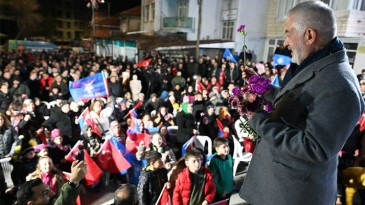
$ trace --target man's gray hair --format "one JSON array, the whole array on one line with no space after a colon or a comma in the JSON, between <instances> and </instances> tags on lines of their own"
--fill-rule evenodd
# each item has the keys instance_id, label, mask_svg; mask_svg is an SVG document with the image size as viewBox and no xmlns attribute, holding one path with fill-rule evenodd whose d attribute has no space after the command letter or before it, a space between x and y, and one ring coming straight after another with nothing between
<instances>
[{"instance_id":1,"label":"man's gray hair","mask_svg":"<svg viewBox=\"0 0 365 205\"><path fill-rule=\"evenodd\" d=\"M310 28L314 29L319 35L319 38L322 43L326 44L332 40L337 34L337 27L336 18L333 10L326 4L320 1L307 1L297 5L288 12L288 16L294 15L295 17L293 25L298 31L304 33L305 29Z\"/></svg>"}]
</instances>

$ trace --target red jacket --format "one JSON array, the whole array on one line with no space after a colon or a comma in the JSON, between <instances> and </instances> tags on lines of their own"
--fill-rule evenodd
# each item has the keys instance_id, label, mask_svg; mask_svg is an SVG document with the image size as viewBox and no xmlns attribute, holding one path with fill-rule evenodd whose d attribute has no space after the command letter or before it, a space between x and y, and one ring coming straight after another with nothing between
<instances>
[{"instance_id":1,"label":"red jacket","mask_svg":"<svg viewBox=\"0 0 365 205\"><path fill-rule=\"evenodd\" d=\"M188 168L185 168L178 176L175 187L173 195L173 205L189 205L189 203L191 192L191 183L189 173L190 172ZM203 170L205 174L205 183L204 192L205 200L206 200L210 203L212 203L215 196L216 190L216 186L213 179L213 175L211 171L205 167L202 167Z\"/></svg>"}]
</instances>

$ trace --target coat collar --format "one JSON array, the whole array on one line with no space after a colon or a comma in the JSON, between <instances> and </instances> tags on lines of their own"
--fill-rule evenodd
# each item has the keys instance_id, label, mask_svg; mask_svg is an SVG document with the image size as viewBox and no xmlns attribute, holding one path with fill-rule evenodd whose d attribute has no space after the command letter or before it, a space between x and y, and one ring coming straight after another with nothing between
<instances>
[{"instance_id":1,"label":"coat collar","mask_svg":"<svg viewBox=\"0 0 365 205\"><path fill-rule=\"evenodd\" d=\"M276 103L285 93L297 87L313 78L315 74L315 72L319 72L327 66L334 63L341 63L347 61L348 61L346 54L346 51L343 49L325 57L308 65L299 73L292 78L288 83L277 95L274 102Z\"/></svg>"}]
</instances>

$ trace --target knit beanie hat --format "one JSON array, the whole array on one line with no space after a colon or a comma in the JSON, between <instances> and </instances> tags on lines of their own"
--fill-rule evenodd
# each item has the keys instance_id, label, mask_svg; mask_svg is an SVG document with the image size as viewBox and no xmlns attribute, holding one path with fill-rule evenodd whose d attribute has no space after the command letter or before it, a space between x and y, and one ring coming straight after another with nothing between
<instances>
[{"instance_id":1,"label":"knit beanie hat","mask_svg":"<svg viewBox=\"0 0 365 205\"><path fill-rule=\"evenodd\" d=\"M51 138L53 141L56 137L60 137L59 136L63 138L63 133L58 129L53 129L51 133Z\"/></svg>"}]
</instances>

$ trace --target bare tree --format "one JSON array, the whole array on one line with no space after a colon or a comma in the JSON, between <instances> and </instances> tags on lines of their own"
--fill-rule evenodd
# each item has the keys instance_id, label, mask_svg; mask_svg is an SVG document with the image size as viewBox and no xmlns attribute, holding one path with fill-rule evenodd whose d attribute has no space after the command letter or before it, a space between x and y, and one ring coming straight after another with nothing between
<instances>
[{"instance_id":1,"label":"bare tree","mask_svg":"<svg viewBox=\"0 0 365 205\"><path fill-rule=\"evenodd\" d=\"M17 0L5 1L1 0L2 3L6 4L11 11L19 29L17 35L15 39L22 37L25 33L29 33L37 28L37 26L41 23L43 19L41 15L37 13L40 5L39 4L37 0Z\"/></svg>"}]
</instances>

